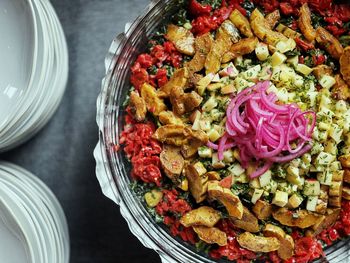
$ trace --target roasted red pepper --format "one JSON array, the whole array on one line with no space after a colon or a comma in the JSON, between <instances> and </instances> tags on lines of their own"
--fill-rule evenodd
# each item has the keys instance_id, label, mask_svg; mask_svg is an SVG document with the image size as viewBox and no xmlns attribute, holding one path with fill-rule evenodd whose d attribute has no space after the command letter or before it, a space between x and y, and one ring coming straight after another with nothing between
<instances>
[{"instance_id":1,"label":"roasted red pepper","mask_svg":"<svg viewBox=\"0 0 350 263\"><path fill-rule=\"evenodd\" d=\"M286 2L282 2L284 3L280 3L280 7L282 14L289 16L293 14L295 11L293 7L290 3Z\"/></svg>"},{"instance_id":2,"label":"roasted red pepper","mask_svg":"<svg viewBox=\"0 0 350 263\"><path fill-rule=\"evenodd\" d=\"M303 40L299 38L295 38L295 41L298 47L304 51L307 51L315 49L315 46L314 45Z\"/></svg>"},{"instance_id":3,"label":"roasted red pepper","mask_svg":"<svg viewBox=\"0 0 350 263\"><path fill-rule=\"evenodd\" d=\"M194 0L190 0L189 6L189 10L192 15L196 17L201 16L205 16L210 15L211 11L212 11L212 7L209 5L203 5L198 2L199 1Z\"/></svg>"}]
</instances>

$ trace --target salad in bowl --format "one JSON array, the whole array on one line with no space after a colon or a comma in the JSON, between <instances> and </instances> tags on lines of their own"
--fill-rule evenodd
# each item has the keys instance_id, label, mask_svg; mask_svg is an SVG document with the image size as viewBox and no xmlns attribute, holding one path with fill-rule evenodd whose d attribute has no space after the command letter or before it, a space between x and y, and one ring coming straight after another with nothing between
<instances>
[{"instance_id":1,"label":"salad in bowl","mask_svg":"<svg viewBox=\"0 0 350 263\"><path fill-rule=\"evenodd\" d=\"M171 235L181 239L211 259L244 262L310 262L324 256L324 248L350 235L350 34L350 5L316 0L265 1L233 0L178 0L178 11L149 38L147 50L139 54L130 68L130 92L124 104L125 120L115 151L122 151L130 162L132 182L130 188L143 204L156 223L166 227Z\"/></svg>"}]
</instances>

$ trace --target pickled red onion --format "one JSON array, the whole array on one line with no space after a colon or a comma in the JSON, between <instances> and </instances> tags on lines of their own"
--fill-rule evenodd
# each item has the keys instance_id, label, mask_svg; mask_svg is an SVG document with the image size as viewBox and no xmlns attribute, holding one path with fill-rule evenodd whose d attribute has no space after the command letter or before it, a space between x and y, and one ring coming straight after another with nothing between
<instances>
[{"instance_id":1,"label":"pickled red onion","mask_svg":"<svg viewBox=\"0 0 350 263\"><path fill-rule=\"evenodd\" d=\"M250 175L253 178L260 176L270 168L274 162L284 163L299 157L309 151L313 147L309 144L316 122L316 114L312 111L308 111L302 112L298 105L294 104L287 104L283 105L277 104L277 96L272 91L267 95L267 90L269 86L269 81L258 82L255 86L246 89L233 98L227 108L226 113L227 117L226 126L226 132L220 140L218 145L209 142L207 146L218 151L218 156L219 160L223 160L223 152L233 146L237 146L240 150L240 158L243 166L245 169L252 160L262 161L262 166L257 168L255 172ZM307 116L308 114L311 118L311 123Z\"/></svg>"}]
</instances>

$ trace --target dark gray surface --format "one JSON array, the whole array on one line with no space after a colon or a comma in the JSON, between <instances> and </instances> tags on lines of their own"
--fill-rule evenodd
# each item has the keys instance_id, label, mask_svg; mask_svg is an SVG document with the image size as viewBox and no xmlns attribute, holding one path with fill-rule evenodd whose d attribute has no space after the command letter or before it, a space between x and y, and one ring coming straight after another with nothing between
<instances>
[{"instance_id":1,"label":"dark gray surface","mask_svg":"<svg viewBox=\"0 0 350 263\"><path fill-rule=\"evenodd\" d=\"M100 89L100 82L104 74L104 57L112 40L117 33L123 31L125 23L134 19L147 6L148 0L51 0L61 20L66 35L69 48L70 64L70 73L68 85L63 101L54 117L42 131L30 141L13 151L0 155L0 159L8 160L25 168L37 175L53 190L64 208L69 225L71 241L71 263L90 262L160 262L158 256L153 252L143 247L139 242L130 232L125 221L120 215L118 207L102 195L101 191L95 176L95 162L92 155L97 139L97 128L95 122L95 102Z\"/></svg>"}]
</instances>

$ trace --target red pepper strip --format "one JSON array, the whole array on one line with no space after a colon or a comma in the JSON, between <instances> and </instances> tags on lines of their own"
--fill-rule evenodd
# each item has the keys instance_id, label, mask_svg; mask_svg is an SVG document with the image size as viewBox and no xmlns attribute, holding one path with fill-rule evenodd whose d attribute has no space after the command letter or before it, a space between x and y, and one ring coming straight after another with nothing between
<instances>
[{"instance_id":1,"label":"red pepper strip","mask_svg":"<svg viewBox=\"0 0 350 263\"><path fill-rule=\"evenodd\" d=\"M295 41L298 47L303 50L306 51L315 49L314 45L303 40L297 37L296 39L295 37Z\"/></svg>"},{"instance_id":2,"label":"red pepper strip","mask_svg":"<svg viewBox=\"0 0 350 263\"><path fill-rule=\"evenodd\" d=\"M195 0L191 0L189 6L189 10L192 15L196 17L201 16L211 15L210 14L212 10L212 7L209 5L203 5L199 3L199 2Z\"/></svg>"}]
</instances>

